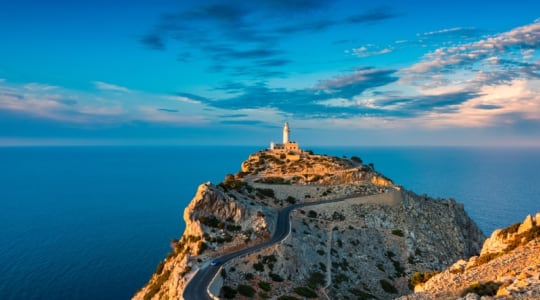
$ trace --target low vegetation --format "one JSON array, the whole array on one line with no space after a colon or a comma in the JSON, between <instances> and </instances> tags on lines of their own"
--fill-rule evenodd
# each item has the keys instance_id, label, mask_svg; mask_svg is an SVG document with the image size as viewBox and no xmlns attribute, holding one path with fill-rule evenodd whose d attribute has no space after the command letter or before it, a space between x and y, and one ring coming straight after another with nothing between
<instances>
[{"instance_id":1,"label":"low vegetation","mask_svg":"<svg viewBox=\"0 0 540 300\"><path fill-rule=\"evenodd\" d=\"M265 197L274 198L275 196L274 190L267 188L256 188L256 193L258 197L263 198Z\"/></svg>"},{"instance_id":2,"label":"low vegetation","mask_svg":"<svg viewBox=\"0 0 540 300\"><path fill-rule=\"evenodd\" d=\"M317 298L318 296L316 292L309 288L305 287L298 287L294 289L294 292L299 295L308 298Z\"/></svg>"},{"instance_id":3,"label":"low vegetation","mask_svg":"<svg viewBox=\"0 0 540 300\"><path fill-rule=\"evenodd\" d=\"M402 230L398 229L394 229L393 231L392 229L392 234L400 237L404 237L404 234Z\"/></svg>"},{"instance_id":4,"label":"low vegetation","mask_svg":"<svg viewBox=\"0 0 540 300\"><path fill-rule=\"evenodd\" d=\"M393 294L397 294L398 292L396 288L387 280L386 279L382 279L379 281L382 288L385 292Z\"/></svg>"},{"instance_id":5,"label":"low vegetation","mask_svg":"<svg viewBox=\"0 0 540 300\"><path fill-rule=\"evenodd\" d=\"M241 180L236 179L234 175L230 174L227 174L224 181L218 184L217 186L221 188L226 192L230 190L234 190L241 193L243 189L250 190L252 189L247 183Z\"/></svg>"},{"instance_id":6,"label":"low vegetation","mask_svg":"<svg viewBox=\"0 0 540 300\"><path fill-rule=\"evenodd\" d=\"M306 282L308 287L309 287L312 289L317 289L317 288L325 285L326 283L325 275L323 273L316 271L312 272L311 272Z\"/></svg>"},{"instance_id":7,"label":"low vegetation","mask_svg":"<svg viewBox=\"0 0 540 300\"><path fill-rule=\"evenodd\" d=\"M492 296L496 295L497 291L501 284L502 283L498 283L491 281L483 283L475 283L471 285L462 292L461 296L463 297L470 293L474 293L480 296Z\"/></svg>"},{"instance_id":8,"label":"low vegetation","mask_svg":"<svg viewBox=\"0 0 540 300\"><path fill-rule=\"evenodd\" d=\"M237 288L238 293L244 296L248 297L252 297L256 294L256 290L250 286L249 285L239 284Z\"/></svg>"},{"instance_id":9,"label":"low vegetation","mask_svg":"<svg viewBox=\"0 0 540 300\"><path fill-rule=\"evenodd\" d=\"M233 299L235 298L237 294L237 290L229 286L223 286L222 289L222 294L224 298L229 299Z\"/></svg>"},{"instance_id":10,"label":"low vegetation","mask_svg":"<svg viewBox=\"0 0 540 300\"><path fill-rule=\"evenodd\" d=\"M361 300L378 299L378 298L371 294L358 289L356 289L352 288L354 289L349 289L349 292L355 296L356 296L356 299Z\"/></svg>"},{"instance_id":11,"label":"low vegetation","mask_svg":"<svg viewBox=\"0 0 540 300\"><path fill-rule=\"evenodd\" d=\"M409 286L411 289L418 284L427 282L430 278L440 273L440 271L434 271L432 272L415 272L411 277L409 281Z\"/></svg>"},{"instance_id":12,"label":"low vegetation","mask_svg":"<svg viewBox=\"0 0 540 300\"><path fill-rule=\"evenodd\" d=\"M258 284L258 285L262 290L267 291L267 292L271 290L271 284L267 282L263 281L260 281Z\"/></svg>"},{"instance_id":13,"label":"low vegetation","mask_svg":"<svg viewBox=\"0 0 540 300\"><path fill-rule=\"evenodd\" d=\"M286 295L284 295L279 297L278 296L277 300L300 300L297 298L292 296Z\"/></svg>"},{"instance_id":14,"label":"low vegetation","mask_svg":"<svg viewBox=\"0 0 540 300\"><path fill-rule=\"evenodd\" d=\"M278 274L276 274L271 272L270 274L269 272L269 276L273 281L278 282L282 282L285 280Z\"/></svg>"}]
</instances>

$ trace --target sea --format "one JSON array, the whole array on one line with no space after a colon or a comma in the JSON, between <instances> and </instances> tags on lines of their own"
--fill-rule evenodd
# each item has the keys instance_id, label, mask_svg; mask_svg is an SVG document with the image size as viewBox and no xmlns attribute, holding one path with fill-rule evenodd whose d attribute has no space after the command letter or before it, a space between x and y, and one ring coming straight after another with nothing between
<instances>
[{"instance_id":1,"label":"sea","mask_svg":"<svg viewBox=\"0 0 540 300\"><path fill-rule=\"evenodd\" d=\"M194 195L199 184L209 181L216 183L224 179L226 173L236 173L240 168L241 162L261 147L201 146L76 146L72 147L0 147L0 299L128 299L148 280L158 264L170 250L170 241L181 236L185 226L182 219L183 211ZM407 189L438 198L453 198L465 204L465 209L485 234L520 221L527 215L540 211L540 150L531 148L375 147L314 147L308 148L318 153L347 157L358 156L366 163L373 163L376 169Z\"/></svg>"}]
</instances>

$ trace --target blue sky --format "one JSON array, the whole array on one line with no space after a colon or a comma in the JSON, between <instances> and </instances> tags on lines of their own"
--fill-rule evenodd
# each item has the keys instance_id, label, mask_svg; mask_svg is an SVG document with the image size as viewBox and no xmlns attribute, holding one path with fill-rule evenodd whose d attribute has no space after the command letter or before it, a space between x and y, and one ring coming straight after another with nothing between
<instances>
[{"instance_id":1,"label":"blue sky","mask_svg":"<svg viewBox=\"0 0 540 300\"><path fill-rule=\"evenodd\" d=\"M323 1L319 0L203 1L94 1L90 2L21 0L2 3L0 18L0 145L115 144L266 145L269 140L279 140L283 121L291 124L292 138L305 145L472 145L487 146L540 145L540 1Z\"/></svg>"}]
</instances>

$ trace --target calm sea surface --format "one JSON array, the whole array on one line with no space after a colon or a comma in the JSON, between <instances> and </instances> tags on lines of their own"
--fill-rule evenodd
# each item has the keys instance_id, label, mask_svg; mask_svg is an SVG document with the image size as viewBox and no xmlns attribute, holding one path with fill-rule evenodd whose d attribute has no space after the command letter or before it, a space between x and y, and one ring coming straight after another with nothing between
<instances>
[{"instance_id":1,"label":"calm sea surface","mask_svg":"<svg viewBox=\"0 0 540 300\"><path fill-rule=\"evenodd\" d=\"M199 184L207 181L220 182L227 173L235 173L249 154L256 151L256 147L29 147L25 148L0 148L0 299L127 299L148 280L158 262L169 252L169 241L180 236L184 228L182 217L183 210L193 196ZM465 208L485 233L522 220L526 215L540 210L540 151L533 149L441 148L332 148L312 147L316 152L342 156L359 155L366 163L373 162L376 168L399 184L418 193L438 197L452 197L465 204Z\"/></svg>"}]
</instances>

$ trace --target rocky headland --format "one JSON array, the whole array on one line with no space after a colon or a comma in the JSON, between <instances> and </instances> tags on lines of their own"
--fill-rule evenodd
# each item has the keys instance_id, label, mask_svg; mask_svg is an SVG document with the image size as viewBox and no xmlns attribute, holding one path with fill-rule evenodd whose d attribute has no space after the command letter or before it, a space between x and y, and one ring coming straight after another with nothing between
<instances>
[{"instance_id":1,"label":"rocky headland","mask_svg":"<svg viewBox=\"0 0 540 300\"><path fill-rule=\"evenodd\" d=\"M533 240L510 251L500 243L520 238L523 230L518 229L503 240L495 233L484 243L484 236L465 211L463 205L452 199L433 199L424 195L418 195L397 185L357 157L343 158L314 154L309 151L279 151L265 150L253 154L241 164L241 170L234 175L228 174L222 183L214 184L209 182L200 185L195 196L184 212L186 228L180 239L172 242L173 251L161 262L147 284L136 293L133 299L183 299L186 286L196 274L220 264L219 270L207 290L213 298L260 299L393 299L401 296L412 297L402 299L437 299L441 294L455 300L470 284L457 282L451 293L441 288L457 281L442 276L448 273L462 278L471 269L496 263L514 251L520 252L523 257L538 244ZM216 262L215 258L270 241L278 226L278 215L287 207L294 208L290 214L290 230L283 240L228 260ZM486 255L493 256L492 260L474 267L475 261L482 261ZM449 267L454 269L463 266L461 273L448 270L438 273ZM509 277L497 277L492 280L509 281ZM514 288L510 283L505 289L511 294ZM531 228L535 228L537 217L531 219Z\"/></svg>"}]
</instances>

